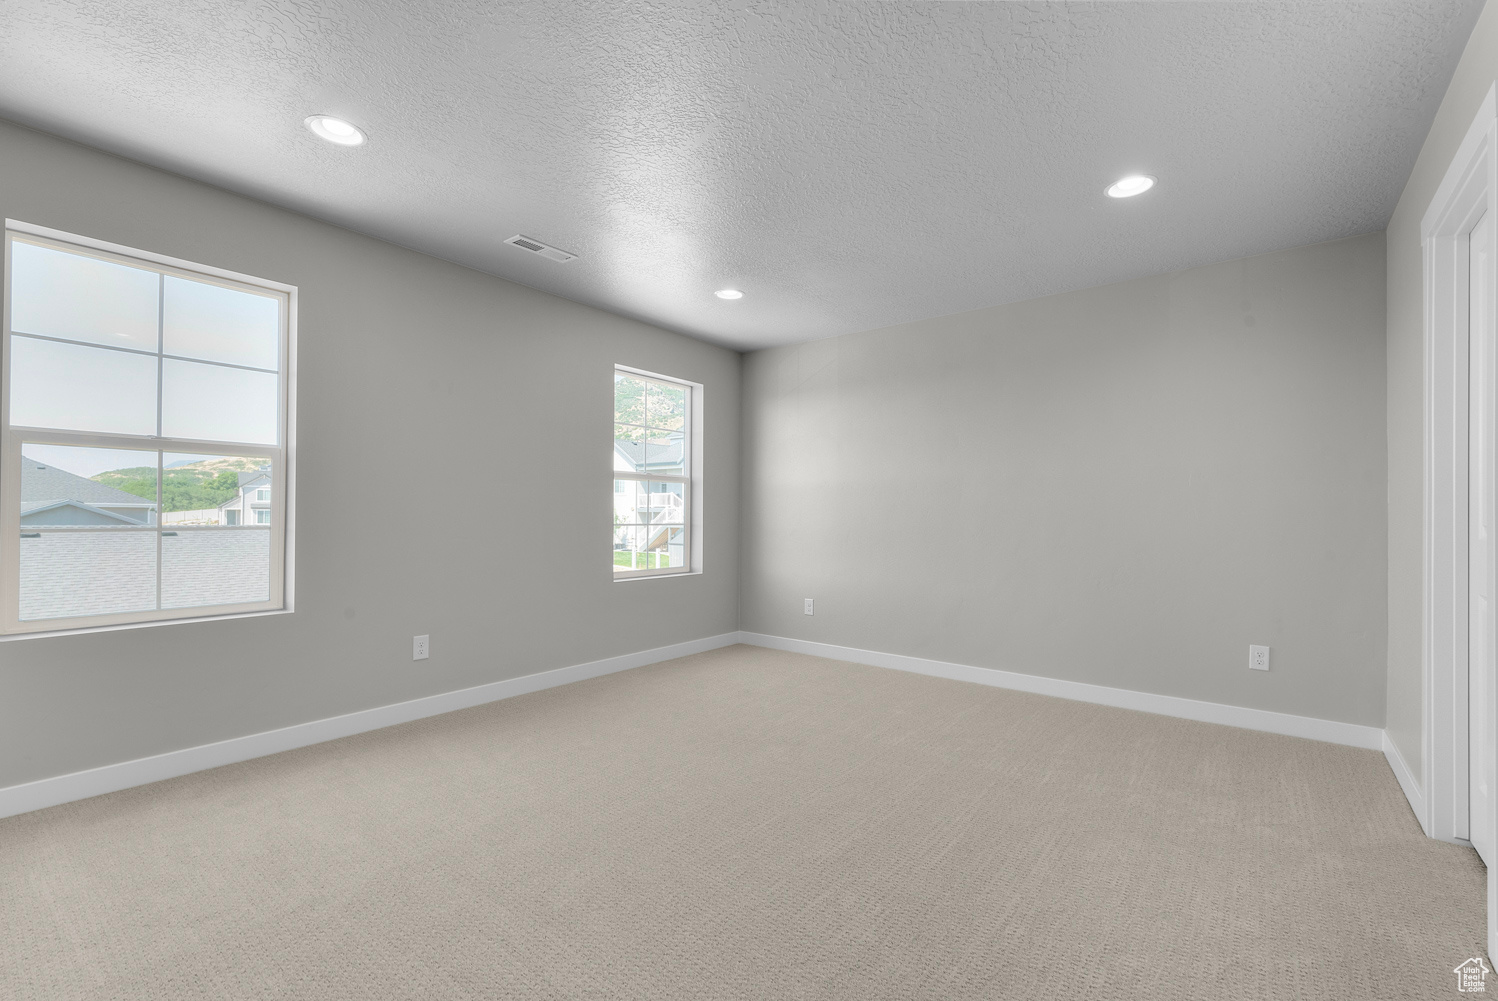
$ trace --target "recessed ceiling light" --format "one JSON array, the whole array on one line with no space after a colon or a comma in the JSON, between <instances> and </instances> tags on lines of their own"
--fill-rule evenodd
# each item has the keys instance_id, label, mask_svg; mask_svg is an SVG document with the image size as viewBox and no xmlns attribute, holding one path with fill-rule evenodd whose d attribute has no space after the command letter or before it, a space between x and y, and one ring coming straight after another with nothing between
<instances>
[{"instance_id":1,"label":"recessed ceiling light","mask_svg":"<svg viewBox=\"0 0 1498 1001\"><path fill-rule=\"evenodd\" d=\"M1105 189L1105 193L1111 198L1126 198L1141 194L1153 187L1156 182L1156 178L1149 175L1131 175L1120 179Z\"/></svg>"},{"instance_id":2,"label":"recessed ceiling light","mask_svg":"<svg viewBox=\"0 0 1498 1001\"><path fill-rule=\"evenodd\" d=\"M718 298L726 300L736 300L741 298L745 295L742 291L735 289L723 289L715 292L715 294Z\"/></svg>"},{"instance_id":3,"label":"recessed ceiling light","mask_svg":"<svg viewBox=\"0 0 1498 1001\"><path fill-rule=\"evenodd\" d=\"M314 115L304 120L308 128L321 138L339 145L354 146L362 144L366 138L365 134L356 126L344 120L326 115Z\"/></svg>"}]
</instances>

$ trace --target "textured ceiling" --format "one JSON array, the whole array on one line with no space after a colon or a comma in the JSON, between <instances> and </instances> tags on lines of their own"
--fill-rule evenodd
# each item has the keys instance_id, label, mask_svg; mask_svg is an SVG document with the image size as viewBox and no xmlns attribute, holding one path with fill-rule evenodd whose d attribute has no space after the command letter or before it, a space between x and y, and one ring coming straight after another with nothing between
<instances>
[{"instance_id":1,"label":"textured ceiling","mask_svg":"<svg viewBox=\"0 0 1498 1001\"><path fill-rule=\"evenodd\" d=\"M1481 4L1479 0L1281 0L1185 3L696 2L292 0L3 0L0 4L0 115L590 304L745 350L862 330L1376 230L1386 224ZM350 118L370 134L366 146L347 150L314 138L301 123L317 111ZM1127 202L1102 197L1106 183L1137 170L1160 176L1156 190ZM519 232L581 255L566 265L537 259L500 241ZM738 303L712 297L726 285L746 290Z\"/></svg>"}]
</instances>

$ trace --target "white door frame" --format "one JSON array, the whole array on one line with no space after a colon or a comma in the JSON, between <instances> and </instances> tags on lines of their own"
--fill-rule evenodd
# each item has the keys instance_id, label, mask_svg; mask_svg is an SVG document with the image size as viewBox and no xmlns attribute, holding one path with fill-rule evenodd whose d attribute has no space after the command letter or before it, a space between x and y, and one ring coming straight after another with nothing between
<instances>
[{"instance_id":1,"label":"white door frame","mask_svg":"<svg viewBox=\"0 0 1498 1001\"><path fill-rule=\"evenodd\" d=\"M1428 836L1467 844L1468 828L1468 378L1468 234L1484 213L1498 209L1498 96L1492 86L1423 219L1426 402L1425 431L1424 649L1423 654L1424 706L1423 789L1426 814L1419 819ZM1495 920L1498 916L1498 869L1495 865L1488 879L1489 955L1498 956Z\"/></svg>"}]
</instances>

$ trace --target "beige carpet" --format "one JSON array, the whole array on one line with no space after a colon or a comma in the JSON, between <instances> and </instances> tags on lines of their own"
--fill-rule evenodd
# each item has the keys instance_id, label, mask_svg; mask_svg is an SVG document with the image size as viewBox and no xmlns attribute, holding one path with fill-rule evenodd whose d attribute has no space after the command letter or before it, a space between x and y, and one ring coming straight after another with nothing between
<instances>
[{"instance_id":1,"label":"beige carpet","mask_svg":"<svg viewBox=\"0 0 1498 1001\"><path fill-rule=\"evenodd\" d=\"M1435 998L1457 996L1451 970L1483 944L1483 870L1472 851L1424 839L1380 754L748 647L735 647L0 821L0 997L32 999L300 998L1147 999Z\"/></svg>"}]
</instances>

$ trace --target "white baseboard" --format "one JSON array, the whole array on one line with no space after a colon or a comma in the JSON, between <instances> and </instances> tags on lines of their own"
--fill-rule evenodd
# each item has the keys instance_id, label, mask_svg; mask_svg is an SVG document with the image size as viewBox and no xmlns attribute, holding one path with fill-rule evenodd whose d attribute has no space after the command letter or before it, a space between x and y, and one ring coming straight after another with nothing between
<instances>
[{"instance_id":1,"label":"white baseboard","mask_svg":"<svg viewBox=\"0 0 1498 1001\"><path fill-rule=\"evenodd\" d=\"M1382 750L1387 761L1424 832L1429 836L1426 816L1425 799L1419 786L1398 748L1385 731L1382 740Z\"/></svg>"},{"instance_id":2,"label":"white baseboard","mask_svg":"<svg viewBox=\"0 0 1498 1001\"><path fill-rule=\"evenodd\" d=\"M727 646L739 642L738 633L724 634L557 669L323 719L7 787L0 789L0 817L5 817L330 740Z\"/></svg>"},{"instance_id":3,"label":"white baseboard","mask_svg":"<svg viewBox=\"0 0 1498 1001\"><path fill-rule=\"evenodd\" d=\"M1424 800L1398 750L1380 728L1154 694L744 631L719 635L323 719L8 787L0 789L0 818L427 717L740 643L1117 707L1382 751L1418 818L1424 819Z\"/></svg>"},{"instance_id":4,"label":"white baseboard","mask_svg":"<svg viewBox=\"0 0 1498 1001\"><path fill-rule=\"evenodd\" d=\"M906 656L743 631L738 635L743 643L840 660L1092 703L1369 749L1378 750L1384 747L1384 731L1380 728L1142 692Z\"/></svg>"}]
</instances>

